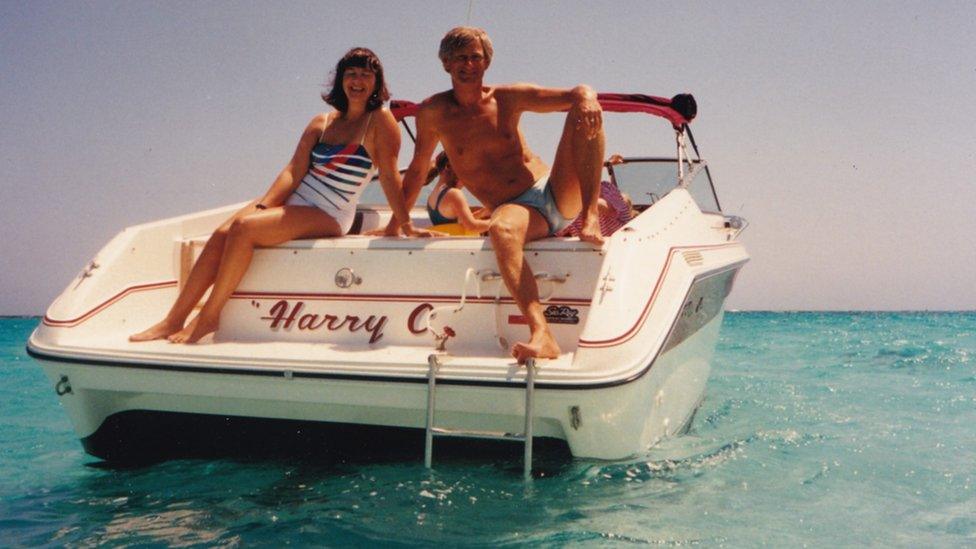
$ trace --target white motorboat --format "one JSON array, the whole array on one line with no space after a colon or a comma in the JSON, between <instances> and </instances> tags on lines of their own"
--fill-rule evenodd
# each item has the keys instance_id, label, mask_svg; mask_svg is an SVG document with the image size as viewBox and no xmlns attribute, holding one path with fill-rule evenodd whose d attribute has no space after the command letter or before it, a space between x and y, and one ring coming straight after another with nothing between
<instances>
[{"instance_id":1,"label":"white motorboat","mask_svg":"<svg viewBox=\"0 0 976 549\"><path fill-rule=\"evenodd\" d=\"M525 322L500 280L490 241L479 236L410 239L363 236L366 231L384 226L392 214L387 206L361 204L352 233L342 238L297 241L257 250L251 267L222 314L219 331L203 344L129 343L127 336L152 324L168 309L210 233L242 203L127 228L111 240L55 300L28 342L28 351L43 367L88 454L120 461L147 436L159 437L155 418L228 418L411 428L421 437L434 414L437 424L469 433L518 433L564 440L575 457L611 459L630 457L687 428L703 398L727 296L748 255L738 238L744 222L721 211L707 165L699 156L688 126L696 111L690 95L669 99L639 95L600 94L605 111L649 114L671 123L677 143L675 157L631 158L607 167L611 182L630 196L638 213L598 248L571 237L554 237L530 243L526 256L538 279L547 317L563 354L529 369L516 365L507 348L528 335ZM401 121L413 114L415 105L398 101L393 110ZM430 225L423 209L411 212L416 226ZM184 432L166 433L165 443L178 444ZM532 399L526 400L529 372L534 372Z\"/></svg>"}]
</instances>

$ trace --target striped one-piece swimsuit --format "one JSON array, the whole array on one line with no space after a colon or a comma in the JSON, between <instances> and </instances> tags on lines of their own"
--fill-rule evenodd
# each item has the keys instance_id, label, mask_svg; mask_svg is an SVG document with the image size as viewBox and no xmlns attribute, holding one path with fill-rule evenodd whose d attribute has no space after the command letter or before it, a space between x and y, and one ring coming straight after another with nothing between
<instances>
[{"instance_id":1,"label":"striped one-piece swimsuit","mask_svg":"<svg viewBox=\"0 0 976 549\"><path fill-rule=\"evenodd\" d=\"M311 151L310 169L285 204L292 205L315 206L334 218L340 226L343 234L347 233L353 224L358 201L367 183L372 179L373 163L361 140L360 142L346 145L333 145L320 142Z\"/></svg>"}]
</instances>

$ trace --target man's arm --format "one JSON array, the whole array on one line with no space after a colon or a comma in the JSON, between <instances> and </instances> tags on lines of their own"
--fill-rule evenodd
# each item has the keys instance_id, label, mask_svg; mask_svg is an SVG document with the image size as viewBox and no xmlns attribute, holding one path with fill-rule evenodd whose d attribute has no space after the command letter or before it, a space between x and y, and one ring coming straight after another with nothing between
<instances>
[{"instance_id":1,"label":"man's arm","mask_svg":"<svg viewBox=\"0 0 976 549\"><path fill-rule=\"evenodd\" d=\"M377 119L374 127L375 137L373 141L375 150L375 162L379 170L379 177L383 190L393 214L391 222L409 235L416 232L413 228L408 209L404 207L402 191L400 178L396 163L400 147L401 138L399 129L393 115L385 108L377 112Z\"/></svg>"},{"instance_id":2,"label":"man's arm","mask_svg":"<svg viewBox=\"0 0 976 549\"><path fill-rule=\"evenodd\" d=\"M431 158L439 140L433 120L433 114L429 107L421 106L416 116L416 130L417 134L414 152L411 162L403 178L403 194L405 207L408 213L415 203L425 182L425 177L430 168ZM391 219L390 224L388 224L386 234L391 235L399 234L395 223L395 219Z\"/></svg>"},{"instance_id":3,"label":"man's arm","mask_svg":"<svg viewBox=\"0 0 976 549\"><path fill-rule=\"evenodd\" d=\"M568 110L570 119L575 121L578 127L586 128L588 137L592 139L598 134L602 126L602 108L597 100L597 93L584 83L569 89L545 88L532 84L514 84L497 88L496 98L517 113L528 112L547 113Z\"/></svg>"}]
</instances>

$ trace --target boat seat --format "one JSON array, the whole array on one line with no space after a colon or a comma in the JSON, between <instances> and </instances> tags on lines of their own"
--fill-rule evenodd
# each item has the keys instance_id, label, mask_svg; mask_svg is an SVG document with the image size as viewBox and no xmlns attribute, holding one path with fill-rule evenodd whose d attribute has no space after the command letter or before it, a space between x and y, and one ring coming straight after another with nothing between
<instances>
[{"instance_id":1,"label":"boat seat","mask_svg":"<svg viewBox=\"0 0 976 549\"><path fill-rule=\"evenodd\" d=\"M354 219L348 234L360 234L363 226L364 220L364 212L357 210L355 214Z\"/></svg>"}]
</instances>

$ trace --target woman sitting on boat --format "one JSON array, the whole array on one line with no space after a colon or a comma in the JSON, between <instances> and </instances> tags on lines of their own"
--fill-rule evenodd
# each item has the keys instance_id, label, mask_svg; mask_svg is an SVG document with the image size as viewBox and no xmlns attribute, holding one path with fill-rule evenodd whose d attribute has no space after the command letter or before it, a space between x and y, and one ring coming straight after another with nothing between
<instances>
[{"instance_id":1,"label":"woman sitting on boat","mask_svg":"<svg viewBox=\"0 0 976 549\"><path fill-rule=\"evenodd\" d=\"M173 343L192 343L217 330L221 310L241 280L250 263L255 246L271 246L294 239L343 236L351 229L360 195L376 168L385 194L397 220L396 226L409 236L427 236L429 232L414 230L403 200L401 179L396 165L400 144L400 133L394 117L383 105L389 98L382 66L377 56L367 48L352 48L337 63L331 90L322 98L337 110L314 117L304 131L293 156L265 194L236 213L215 231L208 241L174 304L163 320L144 331L130 337L130 341L146 341L166 338ZM214 288L199 315L185 328L184 323L211 283Z\"/></svg>"},{"instance_id":2,"label":"woman sitting on boat","mask_svg":"<svg viewBox=\"0 0 976 549\"><path fill-rule=\"evenodd\" d=\"M486 218L491 212L484 207L471 208L462 190L464 186L452 169L447 154L443 150L437 156L433 167L428 175L428 183L437 177L438 181L428 196L427 209L430 220L435 229L442 231L476 235L487 231L491 222Z\"/></svg>"}]
</instances>

